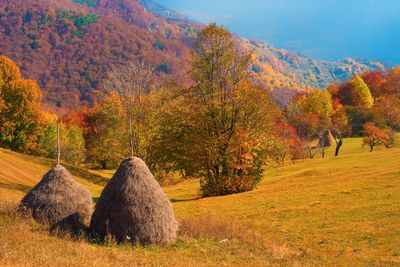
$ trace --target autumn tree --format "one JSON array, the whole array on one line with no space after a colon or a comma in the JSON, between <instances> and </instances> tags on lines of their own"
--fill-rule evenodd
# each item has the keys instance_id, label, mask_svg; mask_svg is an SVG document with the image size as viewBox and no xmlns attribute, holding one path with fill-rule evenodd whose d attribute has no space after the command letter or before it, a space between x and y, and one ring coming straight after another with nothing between
<instances>
[{"instance_id":1,"label":"autumn tree","mask_svg":"<svg viewBox=\"0 0 400 267\"><path fill-rule=\"evenodd\" d=\"M327 120L321 120L320 116L316 114L312 113L299 113L294 115L290 118L290 122L295 128L299 136L303 142L306 151L309 158L313 158L316 154L313 148L313 142L319 139L321 133L328 129L329 125Z\"/></svg>"},{"instance_id":2,"label":"autumn tree","mask_svg":"<svg viewBox=\"0 0 400 267\"><path fill-rule=\"evenodd\" d=\"M270 139L273 120L278 108L264 90L253 86L247 79L250 67L250 56L241 54L237 50L231 33L221 27L211 24L202 31L195 43L196 53L193 60L191 73L194 83L193 87L179 90L172 102L174 107L163 123L161 139L173 160L172 164L185 175L201 177L201 189L204 196L222 195L252 190L261 178L267 144Z\"/></svg>"},{"instance_id":3,"label":"autumn tree","mask_svg":"<svg viewBox=\"0 0 400 267\"><path fill-rule=\"evenodd\" d=\"M339 101L339 94L340 84L336 81L332 83L325 89L330 93L330 94L335 104L335 101Z\"/></svg>"},{"instance_id":4,"label":"autumn tree","mask_svg":"<svg viewBox=\"0 0 400 267\"><path fill-rule=\"evenodd\" d=\"M383 93L382 88L382 84L383 84L385 80L385 76L381 71L377 70L373 71L369 71L362 74L361 77L363 80L367 85L370 90L372 97L373 95L374 100L377 100Z\"/></svg>"},{"instance_id":5,"label":"autumn tree","mask_svg":"<svg viewBox=\"0 0 400 267\"><path fill-rule=\"evenodd\" d=\"M282 165L288 160L294 161L299 159L303 159L305 154L304 149L305 144L300 138L296 130L293 126L286 122L277 122L274 128L275 133L270 142L269 141L268 151L266 154L268 163L271 162L270 165Z\"/></svg>"},{"instance_id":6,"label":"autumn tree","mask_svg":"<svg viewBox=\"0 0 400 267\"><path fill-rule=\"evenodd\" d=\"M369 122L364 125L363 132L364 136L365 134L365 138L363 139L363 143L364 145L368 145L370 148L370 152L372 152L374 148L375 147L379 145L388 144L390 136L388 131L376 127L373 123Z\"/></svg>"},{"instance_id":7,"label":"autumn tree","mask_svg":"<svg viewBox=\"0 0 400 267\"><path fill-rule=\"evenodd\" d=\"M331 117L331 125L330 130L334 137L336 145L335 152L335 156L338 156L341 148L343 145L344 139L345 137L350 135L352 131L352 129L344 106L337 102L334 105L334 109L332 114Z\"/></svg>"},{"instance_id":8,"label":"autumn tree","mask_svg":"<svg viewBox=\"0 0 400 267\"><path fill-rule=\"evenodd\" d=\"M147 125L146 122L147 111L145 107L149 103L146 99L152 90L156 89L158 87L158 83L155 68L141 61L136 61L124 66L115 67L110 71L108 80L106 83L106 88L110 91L115 91L119 96L127 121L131 151L131 157L136 156L144 158L145 151L141 151L143 150L142 144L146 145L145 141L146 137L145 133Z\"/></svg>"},{"instance_id":9,"label":"autumn tree","mask_svg":"<svg viewBox=\"0 0 400 267\"><path fill-rule=\"evenodd\" d=\"M385 79L381 86L381 94L384 95L393 95L399 97L400 97L400 67L395 67L389 71L385 77Z\"/></svg>"},{"instance_id":10,"label":"autumn tree","mask_svg":"<svg viewBox=\"0 0 400 267\"><path fill-rule=\"evenodd\" d=\"M102 168L106 168L115 167L119 161L123 159L126 154L130 152L130 148L125 144L129 143L126 127L125 112L121 101L117 93L111 93L106 97L88 113L85 119L85 137L87 150L89 159L100 164Z\"/></svg>"},{"instance_id":11,"label":"autumn tree","mask_svg":"<svg viewBox=\"0 0 400 267\"><path fill-rule=\"evenodd\" d=\"M0 76L0 112L5 108L5 104L2 96L2 89L3 85L2 76Z\"/></svg>"},{"instance_id":12,"label":"autumn tree","mask_svg":"<svg viewBox=\"0 0 400 267\"><path fill-rule=\"evenodd\" d=\"M362 134L364 124L365 124L369 122L373 122L376 124L380 124L379 119L373 109L361 107L360 107L349 106L345 107L348 120L352 130L352 136L361 136Z\"/></svg>"},{"instance_id":13,"label":"autumn tree","mask_svg":"<svg viewBox=\"0 0 400 267\"><path fill-rule=\"evenodd\" d=\"M395 146L397 142L397 132L394 130L390 128L388 128L384 130L386 133L386 138L383 139L383 145L387 148L389 148Z\"/></svg>"},{"instance_id":14,"label":"autumn tree","mask_svg":"<svg viewBox=\"0 0 400 267\"><path fill-rule=\"evenodd\" d=\"M384 124L384 126L391 128L398 131L400 130L400 97L393 95L385 95L385 96L378 99L374 107L373 111L375 115L375 116L379 117Z\"/></svg>"},{"instance_id":15,"label":"autumn tree","mask_svg":"<svg viewBox=\"0 0 400 267\"><path fill-rule=\"evenodd\" d=\"M296 101L296 105L299 110L303 113L312 113L318 115L322 118L329 118L333 111L332 101L332 97L330 93L326 90L315 90L302 96Z\"/></svg>"},{"instance_id":16,"label":"autumn tree","mask_svg":"<svg viewBox=\"0 0 400 267\"><path fill-rule=\"evenodd\" d=\"M366 108L370 108L373 106L374 102L373 98L369 89L367 85L359 75L355 75L350 81L346 82L339 87L338 95L340 102L344 105L354 106L358 106Z\"/></svg>"},{"instance_id":17,"label":"autumn tree","mask_svg":"<svg viewBox=\"0 0 400 267\"><path fill-rule=\"evenodd\" d=\"M13 61L0 55L0 75L1 79L0 98L0 142L2 146L15 150L27 152L32 151L36 148L37 142L37 134L44 125L43 118L43 113L41 107L42 94L36 81L23 79L19 69Z\"/></svg>"},{"instance_id":18,"label":"autumn tree","mask_svg":"<svg viewBox=\"0 0 400 267\"><path fill-rule=\"evenodd\" d=\"M333 106L331 94L326 90L316 90L306 94L305 94L294 99L293 103L288 108L289 121L296 129L298 134L305 144L305 148L308 153L308 157L313 158L315 154L315 150L312 146L313 142L317 140L330 129L331 121L331 116L333 112Z\"/></svg>"}]
</instances>

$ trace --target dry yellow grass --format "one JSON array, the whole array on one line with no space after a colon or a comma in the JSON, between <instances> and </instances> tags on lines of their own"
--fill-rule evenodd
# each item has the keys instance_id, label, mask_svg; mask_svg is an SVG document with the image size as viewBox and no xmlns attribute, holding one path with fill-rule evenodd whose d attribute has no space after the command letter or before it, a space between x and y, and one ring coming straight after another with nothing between
<instances>
[{"instance_id":1,"label":"dry yellow grass","mask_svg":"<svg viewBox=\"0 0 400 267\"><path fill-rule=\"evenodd\" d=\"M214 198L198 199L198 181L192 180L164 188L173 202L175 212L181 225L178 242L168 247L133 247L129 245L95 244L83 239L77 241L49 236L46 229L31 220L23 219L9 211L0 214L0 264L23 265L40 265L105 266L109 265L196 266L244 265L248 266L273 265L358 265L392 266L400 265L400 148L380 149L373 153L361 148L361 139L347 140L339 158L330 157L302 162L267 171L265 178L255 191L242 194ZM33 186L51 165L50 161L18 154L0 149L0 202L9 201L14 206L29 188ZM105 180L110 175L100 171L95 174L76 169L77 180L90 190L94 198L98 197Z\"/></svg>"}]
</instances>

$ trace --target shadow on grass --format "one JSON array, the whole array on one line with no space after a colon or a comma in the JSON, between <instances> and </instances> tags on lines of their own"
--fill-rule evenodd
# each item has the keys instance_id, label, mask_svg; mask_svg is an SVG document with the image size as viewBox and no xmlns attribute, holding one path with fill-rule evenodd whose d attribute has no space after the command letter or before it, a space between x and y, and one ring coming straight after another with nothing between
<instances>
[{"instance_id":1,"label":"shadow on grass","mask_svg":"<svg viewBox=\"0 0 400 267\"><path fill-rule=\"evenodd\" d=\"M102 186L106 185L109 180L108 179L96 174L91 173L86 170L66 163L62 163L63 166L74 176L78 176L94 184ZM34 161L36 163L49 167L49 169L54 167L56 165L56 161L51 159L41 158L35 158Z\"/></svg>"},{"instance_id":2,"label":"shadow on grass","mask_svg":"<svg viewBox=\"0 0 400 267\"><path fill-rule=\"evenodd\" d=\"M173 203L186 202L194 201L202 199L202 197L194 197L196 198L184 199L175 199L173 198L169 200Z\"/></svg>"},{"instance_id":3,"label":"shadow on grass","mask_svg":"<svg viewBox=\"0 0 400 267\"><path fill-rule=\"evenodd\" d=\"M201 197L195 197L197 198L183 199L171 199L169 200L173 203L186 202L195 201L201 199ZM94 204L97 204L100 198L101 197L93 197L92 199Z\"/></svg>"},{"instance_id":4,"label":"shadow on grass","mask_svg":"<svg viewBox=\"0 0 400 267\"><path fill-rule=\"evenodd\" d=\"M31 187L15 183L4 183L0 182L0 188L2 188L14 190L20 191L26 193L28 193L31 189Z\"/></svg>"}]
</instances>

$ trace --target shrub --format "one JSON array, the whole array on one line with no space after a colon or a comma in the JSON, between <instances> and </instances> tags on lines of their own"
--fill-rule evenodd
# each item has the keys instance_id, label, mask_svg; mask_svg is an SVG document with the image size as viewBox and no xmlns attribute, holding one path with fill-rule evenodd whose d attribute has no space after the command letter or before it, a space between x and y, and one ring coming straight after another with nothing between
<instances>
[{"instance_id":1,"label":"shrub","mask_svg":"<svg viewBox=\"0 0 400 267\"><path fill-rule=\"evenodd\" d=\"M387 130L383 130L375 126L372 122L367 122L369 123L364 124L362 133L366 136L363 140L363 145L368 145L370 148L370 152L372 152L375 146L381 145L385 145L390 146L391 142L390 134Z\"/></svg>"}]
</instances>

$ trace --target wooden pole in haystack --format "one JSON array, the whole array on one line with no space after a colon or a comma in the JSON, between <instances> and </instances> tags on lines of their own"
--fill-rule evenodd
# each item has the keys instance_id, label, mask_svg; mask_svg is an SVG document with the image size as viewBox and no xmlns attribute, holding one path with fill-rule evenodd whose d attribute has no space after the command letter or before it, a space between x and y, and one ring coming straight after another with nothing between
<instances>
[{"instance_id":1,"label":"wooden pole in haystack","mask_svg":"<svg viewBox=\"0 0 400 267\"><path fill-rule=\"evenodd\" d=\"M60 156L61 152L60 143L60 125L58 120L57 123L57 166L61 165L60 164Z\"/></svg>"}]
</instances>

